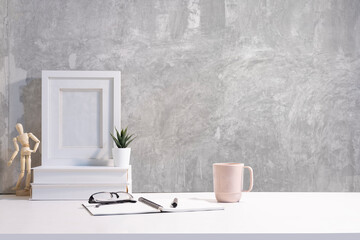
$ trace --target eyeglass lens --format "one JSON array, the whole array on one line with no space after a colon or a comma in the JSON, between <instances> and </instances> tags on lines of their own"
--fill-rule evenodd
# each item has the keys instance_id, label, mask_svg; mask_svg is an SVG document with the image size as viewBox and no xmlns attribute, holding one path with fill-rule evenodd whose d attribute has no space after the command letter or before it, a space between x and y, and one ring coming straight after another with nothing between
<instances>
[{"instance_id":1,"label":"eyeglass lens","mask_svg":"<svg viewBox=\"0 0 360 240\"><path fill-rule=\"evenodd\" d=\"M100 193L94 194L93 197L95 201L112 201L123 200L127 200L132 199L132 196L129 194L125 192L102 192Z\"/></svg>"}]
</instances>

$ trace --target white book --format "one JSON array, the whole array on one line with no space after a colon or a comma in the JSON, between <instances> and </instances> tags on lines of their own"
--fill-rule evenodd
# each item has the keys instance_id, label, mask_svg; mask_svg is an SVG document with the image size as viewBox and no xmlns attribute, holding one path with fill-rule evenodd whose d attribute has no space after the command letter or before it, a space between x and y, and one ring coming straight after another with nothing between
<instances>
[{"instance_id":1,"label":"white book","mask_svg":"<svg viewBox=\"0 0 360 240\"><path fill-rule=\"evenodd\" d=\"M104 191L113 192L123 191L131 193L132 189L131 182L127 183L119 184L114 183L110 184L111 183L101 184L31 184L31 194L30 199L33 200L88 200L91 195L95 193Z\"/></svg>"},{"instance_id":2,"label":"white book","mask_svg":"<svg viewBox=\"0 0 360 240\"><path fill-rule=\"evenodd\" d=\"M212 203L205 200L199 199L178 199L178 206L175 208L171 208L170 205L173 199L164 199L158 200L148 199L162 206L161 210L151 207L139 201L135 203L126 203L116 204L102 205L97 207L97 204L82 203L83 205L93 216L114 215L142 214L149 213L174 212L186 212L203 211L207 211L224 210L224 207L216 203Z\"/></svg>"},{"instance_id":3,"label":"white book","mask_svg":"<svg viewBox=\"0 0 360 240\"><path fill-rule=\"evenodd\" d=\"M67 184L94 183L98 184L103 183L126 183L131 181L131 166L129 166L129 169L125 169L116 167L96 166L42 166L33 168L33 184Z\"/></svg>"}]
</instances>

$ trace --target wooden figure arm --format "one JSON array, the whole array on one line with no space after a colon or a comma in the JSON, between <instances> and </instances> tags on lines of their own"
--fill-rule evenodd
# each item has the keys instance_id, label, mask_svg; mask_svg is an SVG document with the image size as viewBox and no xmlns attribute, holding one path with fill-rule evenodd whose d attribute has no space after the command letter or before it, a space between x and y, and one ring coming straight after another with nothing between
<instances>
[{"instance_id":1,"label":"wooden figure arm","mask_svg":"<svg viewBox=\"0 0 360 240\"><path fill-rule=\"evenodd\" d=\"M18 154L19 150L19 146L17 142L17 138L15 138L17 137L13 138L13 142L14 144L15 150L10 159L8 162L8 166L10 166L12 163L17 154Z\"/></svg>"},{"instance_id":2,"label":"wooden figure arm","mask_svg":"<svg viewBox=\"0 0 360 240\"><path fill-rule=\"evenodd\" d=\"M28 135L35 143L35 145L33 150L34 154L37 150L39 146L40 142L40 140L35 137L32 133L28 133Z\"/></svg>"}]
</instances>

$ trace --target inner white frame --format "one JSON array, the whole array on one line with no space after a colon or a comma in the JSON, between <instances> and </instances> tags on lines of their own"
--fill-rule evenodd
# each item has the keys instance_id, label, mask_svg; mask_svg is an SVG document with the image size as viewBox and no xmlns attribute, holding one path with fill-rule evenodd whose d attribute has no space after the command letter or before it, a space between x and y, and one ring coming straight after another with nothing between
<instances>
[{"instance_id":1,"label":"inner white frame","mask_svg":"<svg viewBox=\"0 0 360 240\"><path fill-rule=\"evenodd\" d=\"M121 128L121 71L42 71L42 166L109 166L113 165L112 152L113 142L109 133L114 131L114 127Z\"/></svg>"}]
</instances>

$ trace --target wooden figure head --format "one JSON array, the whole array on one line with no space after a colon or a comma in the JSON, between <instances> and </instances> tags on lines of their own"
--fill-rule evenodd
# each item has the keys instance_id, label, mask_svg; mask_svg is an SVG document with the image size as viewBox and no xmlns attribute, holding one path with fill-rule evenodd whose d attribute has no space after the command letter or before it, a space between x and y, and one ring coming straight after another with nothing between
<instances>
[{"instance_id":1,"label":"wooden figure head","mask_svg":"<svg viewBox=\"0 0 360 240\"><path fill-rule=\"evenodd\" d=\"M22 124L18 123L16 124L16 128L19 134L23 134L24 132Z\"/></svg>"}]
</instances>

